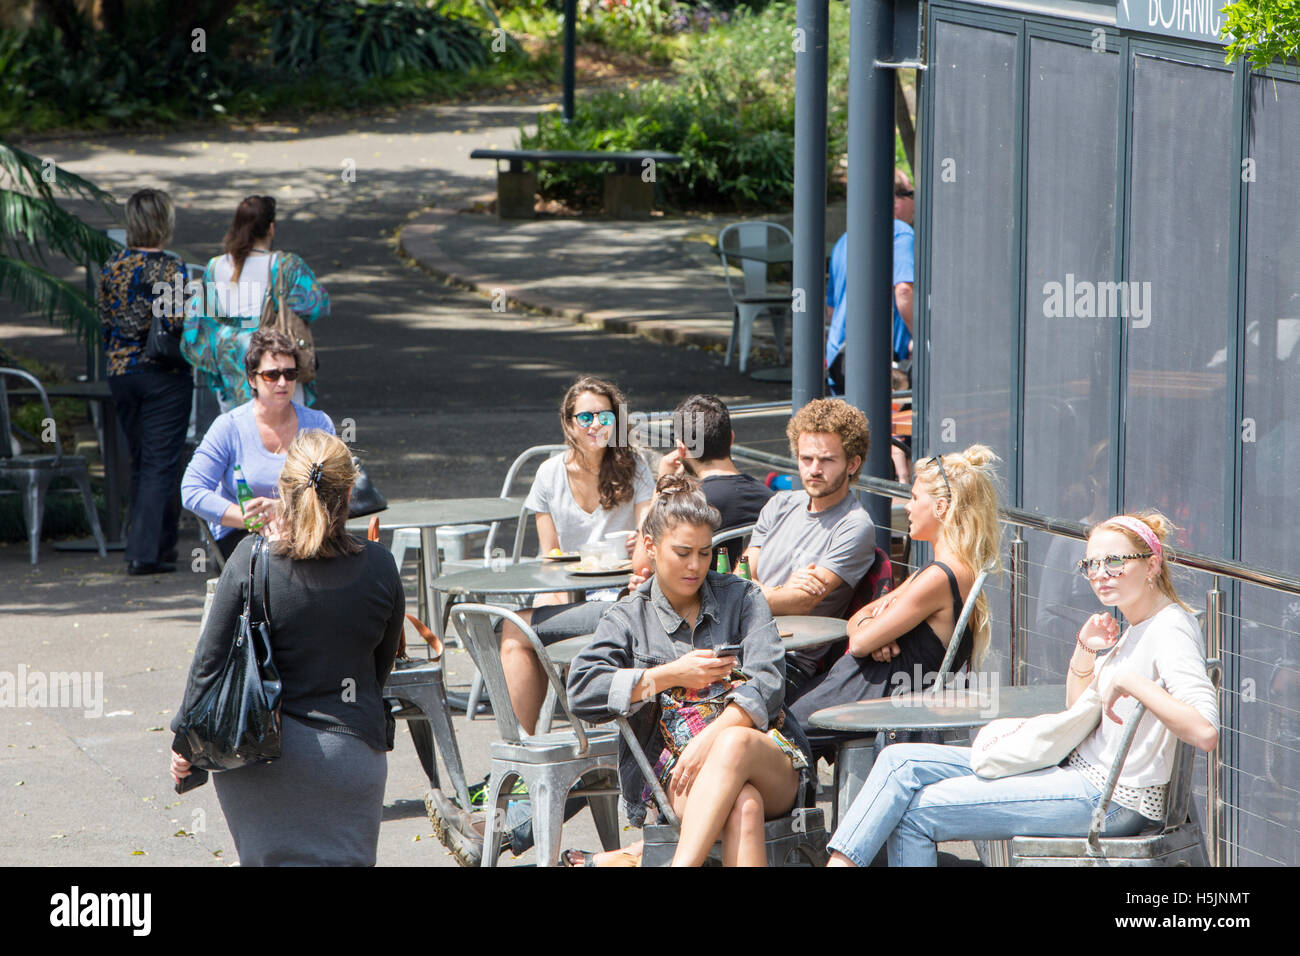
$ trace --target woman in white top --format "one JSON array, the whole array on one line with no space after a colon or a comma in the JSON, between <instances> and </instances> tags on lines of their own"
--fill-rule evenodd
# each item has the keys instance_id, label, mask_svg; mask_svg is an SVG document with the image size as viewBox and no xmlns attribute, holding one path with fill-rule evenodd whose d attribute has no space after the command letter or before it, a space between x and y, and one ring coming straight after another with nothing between
<instances>
[{"instance_id":1,"label":"woman in white top","mask_svg":"<svg viewBox=\"0 0 1300 956\"><path fill-rule=\"evenodd\" d=\"M296 254L271 251L276 233L276 203L274 197L253 195L241 201L223 243L223 254L210 260L205 271L203 294L188 303L181 352L200 373L200 380L215 392L223 412L253 399L244 372L244 357L252 333L257 331L263 307L279 276L284 273L287 303L292 310L309 323L330 312L330 298L305 262ZM302 405L314 406L316 398L315 382L297 383L292 399Z\"/></svg>"},{"instance_id":2,"label":"woman in white top","mask_svg":"<svg viewBox=\"0 0 1300 956\"><path fill-rule=\"evenodd\" d=\"M1113 836L1134 835L1162 817L1174 750L1179 739L1209 753L1218 743L1218 700L1206 671L1200 629L1172 586L1164 541L1173 526L1157 512L1112 517L1093 528L1080 569L1103 605L1117 607L1130 625L1121 637L1119 624L1108 614L1093 614L1079 631L1069 665L1066 706L1070 705L1097 679L1104 714L1096 730L1057 767L995 779L978 778L970 768L970 748L904 743L883 749L861 791L831 839L831 866L867 866L887 841L890 866L934 866L937 860L936 843L949 840L1004 840L1016 835L1079 836L1086 834L1106 776L1117 753L1124 723L1140 702L1146 706L1107 815L1103 833ZM1098 651L1111 650L1099 663Z\"/></svg>"},{"instance_id":3,"label":"woman in white top","mask_svg":"<svg viewBox=\"0 0 1300 956\"><path fill-rule=\"evenodd\" d=\"M626 441L626 401L619 387L594 376L582 376L568 388L560 405L561 421L568 449L540 465L525 505L534 512L541 555L555 550L573 551L610 533L625 532L629 556L640 557L637 568L646 562L634 535L654 497L654 478L639 454ZM502 661L517 716L525 732L532 733L546 690L546 679L529 641L508 621L502 628ZM609 602L547 607L534 623L540 637L547 643L592 631ZM531 622L544 605L560 605L565 595L539 595L536 608L520 615Z\"/></svg>"}]
</instances>

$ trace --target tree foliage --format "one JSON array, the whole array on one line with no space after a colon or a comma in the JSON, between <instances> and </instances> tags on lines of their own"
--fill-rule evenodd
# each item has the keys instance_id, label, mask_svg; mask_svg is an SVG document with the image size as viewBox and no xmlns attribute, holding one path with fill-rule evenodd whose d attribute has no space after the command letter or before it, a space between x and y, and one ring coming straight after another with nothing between
<instances>
[{"instance_id":1,"label":"tree foliage","mask_svg":"<svg viewBox=\"0 0 1300 956\"><path fill-rule=\"evenodd\" d=\"M33 311L77 334L78 338L93 336L99 328L95 305L85 290L51 275L46 267L48 252L56 252L75 264L101 262L120 246L58 205L58 195L89 200L111 211L115 208L110 194L88 181L17 147L0 142L0 294L27 310Z\"/></svg>"},{"instance_id":2,"label":"tree foliage","mask_svg":"<svg viewBox=\"0 0 1300 956\"><path fill-rule=\"evenodd\" d=\"M1224 15L1223 36L1233 38L1225 48L1227 63L1245 56L1255 68L1263 69L1276 61L1300 60L1300 0L1239 0L1223 8Z\"/></svg>"}]
</instances>

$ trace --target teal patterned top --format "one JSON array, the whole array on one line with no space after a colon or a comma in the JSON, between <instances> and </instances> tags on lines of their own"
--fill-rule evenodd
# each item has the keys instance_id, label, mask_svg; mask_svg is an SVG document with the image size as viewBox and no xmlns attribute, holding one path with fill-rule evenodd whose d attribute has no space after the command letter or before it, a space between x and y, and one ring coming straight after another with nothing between
<instances>
[{"instance_id":1,"label":"teal patterned top","mask_svg":"<svg viewBox=\"0 0 1300 956\"><path fill-rule=\"evenodd\" d=\"M217 295L194 295L187 306L181 349L184 356L198 370L200 382L218 393L227 405L241 405L253 399L244 365L244 358L252 335L258 328L257 318L224 317ZM273 257L268 296L272 295L280 269L287 270L288 306L310 324L330 311L329 297L305 262L294 253L277 253ZM222 256L209 259L204 276L204 289L216 289L214 268ZM310 407L316 403L315 381L304 385L304 403Z\"/></svg>"}]
</instances>

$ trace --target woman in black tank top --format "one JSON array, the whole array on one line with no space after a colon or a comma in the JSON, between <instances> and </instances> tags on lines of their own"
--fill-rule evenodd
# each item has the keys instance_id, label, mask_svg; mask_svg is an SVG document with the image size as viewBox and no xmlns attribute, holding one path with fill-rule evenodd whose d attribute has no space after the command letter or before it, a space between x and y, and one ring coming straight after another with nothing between
<instances>
[{"instance_id":1,"label":"woman in black tank top","mask_svg":"<svg viewBox=\"0 0 1300 956\"><path fill-rule=\"evenodd\" d=\"M961 453L927 459L916 466L912 497L908 503L909 533L914 540L932 542L935 557L895 590L863 608L849 620L849 648L843 656L805 686L787 704L818 755L828 756L842 733L821 730L810 724L811 715L826 707L923 689L935 682L950 640L960 640L951 671L977 662L988 642L987 601L982 595L962 635L951 635L978 569L998 557L997 499L991 476L995 457L987 447L976 445Z\"/></svg>"}]
</instances>

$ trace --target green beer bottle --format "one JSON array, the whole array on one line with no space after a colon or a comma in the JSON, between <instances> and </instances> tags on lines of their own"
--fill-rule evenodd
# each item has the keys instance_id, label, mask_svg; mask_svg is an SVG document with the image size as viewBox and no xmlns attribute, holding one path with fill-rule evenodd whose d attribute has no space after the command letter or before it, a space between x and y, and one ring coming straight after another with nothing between
<instances>
[{"instance_id":1,"label":"green beer bottle","mask_svg":"<svg viewBox=\"0 0 1300 956\"><path fill-rule=\"evenodd\" d=\"M241 513L244 512L245 503L254 497L244 476L240 465L236 464L234 470L234 476L236 484L236 493ZM251 524L247 518L245 522L245 528L250 531L255 531L261 528L263 524L263 519L253 519L255 523Z\"/></svg>"},{"instance_id":2,"label":"green beer bottle","mask_svg":"<svg viewBox=\"0 0 1300 956\"><path fill-rule=\"evenodd\" d=\"M720 574L727 574L731 572L728 554L725 548L720 548L718 552L715 570Z\"/></svg>"},{"instance_id":3,"label":"green beer bottle","mask_svg":"<svg viewBox=\"0 0 1300 956\"><path fill-rule=\"evenodd\" d=\"M737 565L736 574L737 576L746 580L752 580L752 575L748 558L743 555Z\"/></svg>"}]
</instances>

